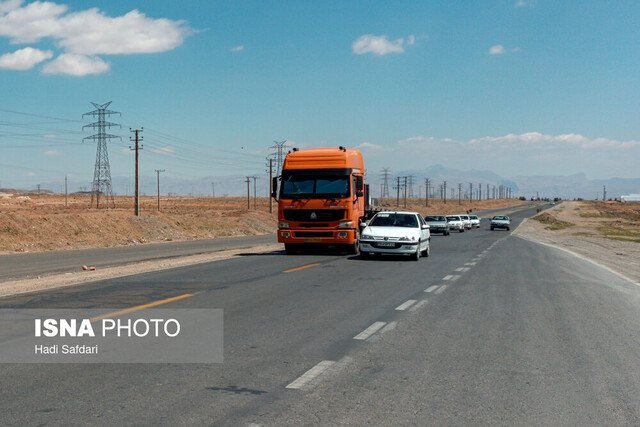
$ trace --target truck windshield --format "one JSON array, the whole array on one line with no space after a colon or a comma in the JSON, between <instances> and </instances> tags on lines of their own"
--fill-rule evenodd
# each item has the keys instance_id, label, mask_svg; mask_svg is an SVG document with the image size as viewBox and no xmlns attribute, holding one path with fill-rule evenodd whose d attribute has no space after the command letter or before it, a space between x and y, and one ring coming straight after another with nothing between
<instances>
[{"instance_id":1,"label":"truck windshield","mask_svg":"<svg viewBox=\"0 0 640 427\"><path fill-rule=\"evenodd\" d=\"M317 176L311 175L294 175L292 174L283 176L281 198L296 198L325 199L330 198L341 199L349 197L349 185L350 179L349 175L337 176L321 175Z\"/></svg>"}]
</instances>

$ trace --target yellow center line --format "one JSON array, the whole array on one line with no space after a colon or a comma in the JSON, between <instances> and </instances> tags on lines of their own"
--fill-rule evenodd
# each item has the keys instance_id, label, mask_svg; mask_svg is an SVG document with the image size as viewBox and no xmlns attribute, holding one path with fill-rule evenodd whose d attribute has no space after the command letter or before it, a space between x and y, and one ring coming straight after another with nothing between
<instances>
[{"instance_id":1,"label":"yellow center line","mask_svg":"<svg viewBox=\"0 0 640 427\"><path fill-rule=\"evenodd\" d=\"M320 263L314 263L312 264L311 264L295 268L283 271L283 273L287 273L303 269L320 265Z\"/></svg>"},{"instance_id":2,"label":"yellow center line","mask_svg":"<svg viewBox=\"0 0 640 427\"><path fill-rule=\"evenodd\" d=\"M160 305L175 301L193 296L193 294L185 294L178 296L146 304L138 306L133 307L119 311L111 313L96 317L90 319L90 322L95 322L104 319L118 316L136 311Z\"/></svg>"}]
</instances>

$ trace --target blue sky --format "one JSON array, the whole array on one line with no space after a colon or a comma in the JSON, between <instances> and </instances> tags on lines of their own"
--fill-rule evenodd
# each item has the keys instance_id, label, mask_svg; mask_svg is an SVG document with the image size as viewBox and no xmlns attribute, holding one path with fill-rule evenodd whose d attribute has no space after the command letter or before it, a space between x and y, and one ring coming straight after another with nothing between
<instances>
[{"instance_id":1,"label":"blue sky","mask_svg":"<svg viewBox=\"0 0 640 427\"><path fill-rule=\"evenodd\" d=\"M287 140L297 147L344 146L362 148L369 173L376 176L383 166L398 171L440 164L450 168L490 170L504 176L586 174L589 178L640 177L640 110L640 6L639 2L511 0L497 1L165 1L90 1L42 2L0 1L0 186L33 188L41 182L60 182L66 174L89 186L93 175L96 145L81 138L91 135L81 115L94 109L90 103L113 102L110 108L123 114L110 120L124 126L110 131L124 138L109 144L112 176L132 176L132 155L129 151L129 128L145 127L142 173L151 176L157 168L174 178L229 177L264 174L267 149L276 140Z\"/></svg>"}]
</instances>

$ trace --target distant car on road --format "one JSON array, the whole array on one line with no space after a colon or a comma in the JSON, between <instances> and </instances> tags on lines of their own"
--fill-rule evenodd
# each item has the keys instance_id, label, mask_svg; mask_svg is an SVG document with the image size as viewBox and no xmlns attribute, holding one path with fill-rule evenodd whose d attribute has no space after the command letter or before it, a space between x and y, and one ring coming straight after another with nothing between
<instances>
[{"instance_id":1,"label":"distant car on road","mask_svg":"<svg viewBox=\"0 0 640 427\"><path fill-rule=\"evenodd\" d=\"M444 215L429 215L424 218L426 223L429 225L431 234L436 233L441 233L444 235L450 235L450 228L446 218Z\"/></svg>"},{"instance_id":2,"label":"distant car on road","mask_svg":"<svg viewBox=\"0 0 640 427\"><path fill-rule=\"evenodd\" d=\"M495 216L491 218L490 226L490 230L494 230L498 228L509 230L510 230L510 218L507 216Z\"/></svg>"},{"instance_id":3,"label":"distant car on road","mask_svg":"<svg viewBox=\"0 0 640 427\"><path fill-rule=\"evenodd\" d=\"M471 221L469 215L465 214L458 214L458 215L461 219L463 222L465 229L471 229Z\"/></svg>"},{"instance_id":4,"label":"distant car on road","mask_svg":"<svg viewBox=\"0 0 640 427\"><path fill-rule=\"evenodd\" d=\"M430 229L420 214L416 212L394 212L384 211L376 213L361 233L359 247L361 258L368 258L370 253L383 254L410 255L413 260L417 261L422 256L428 257L430 253Z\"/></svg>"},{"instance_id":5,"label":"distant car on road","mask_svg":"<svg viewBox=\"0 0 640 427\"><path fill-rule=\"evenodd\" d=\"M457 230L461 233L465 231L465 228L463 220L457 215L447 215L446 217L449 224L450 229L453 230Z\"/></svg>"},{"instance_id":6,"label":"distant car on road","mask_svg":"<svg viewBox=\"0 0 640 427\"><path fill-rule=\"evenodd\" d=\"M471 226L476 228L480 228L480 218L476 215L469 215L471 222Z\"/></svg>"}]
</instances>

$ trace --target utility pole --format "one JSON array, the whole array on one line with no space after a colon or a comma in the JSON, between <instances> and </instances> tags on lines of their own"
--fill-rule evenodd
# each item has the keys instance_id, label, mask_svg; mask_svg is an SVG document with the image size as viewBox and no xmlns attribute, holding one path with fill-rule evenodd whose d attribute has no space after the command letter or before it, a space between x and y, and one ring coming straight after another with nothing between
<instances>
[{"instance_id":1,"label":"utility pole","mask_svg":"<svg viewBox=\"0 0 640 427\"><path fill-rule=\"evenodd\" d=\"M603 201L606 201L606 186L603 186Z\"/></svg>"},{"instance_id":2,"label":"utility pole","mask_svg":"<svg viewBox=\"0 0 640 427\"><path fill-rule=\"evenodd\" d=\"M461 193L462 195L461 191L462 185L460 182L458 188L458 193L459 205L461 205Z\"/></svg>"},{"instance_id":3,"label":"utility pole","mask_svg":"<svg viewBox=\"0 0 640 427\"><path fill-rule=\"evenodd\" d=\"M212 198L215 198L215 186L214 182L211 182L212 188Z\"/></svg>"},{"instance_id":4,"label":"utility pole","mask_svg":"<svg viewBox=\"0 0 640 427\"><path fill-rule=\"evenodd\" d=\"M397 205L395 206L399 207L400 193L400 178L398 175L397 180Z\"/></svg>"},{"instance_id":5,"label":"utility pole","mask_svg":"<svg viewBox=\"0 0 640 427\"><path fill-rule=\"evenodd\" d=\"M473 184L471 183L469 183L469 199L471 203L473 200Z\"/></svg>"},{"instance_id":6,"label":"utility pole","mask_svg":"<svg viewBox=\"0 0 640 427\"><path fill-rule=\"evenodd\" d=\"M406 175L404 178L404 206L405 210L407 206L407 181L408 177Z\"/></svg>"},{"instance_id":7,"label":"utility pole","mask_svg":"<svg viewBox=\"0 0 640 427\"><path fill-rule=\"evenodd\" d=\"M273 159L269 159L269 197L269 212L272 213L273 211L273 199L271 196L273 192Z\"/></svg>"},{"instance_id":8,"label":"utility pole","mask_svg":"<svg viewBox=\"0 0 640 427\"><path fill-rule=\"evenodd\" d=\"M248 210L250 210L250 183L251 177L247 176L246 178L247 188L247 196Z\"/></svg>"},{"instance_id":9,"label":"utility pole","mask_svg":"<svg viewBox=\"0 0 640 427\"><path fill-rule=\"evenodd\" d=\"M425 200L425 206L428 207L429 195L429 178L425 178L425 185L426 189Z\"/></svg>"},{"instance_id":10,"label":"utility pole","mask_svg":"<svg viewBox=\"0 0 640 427\"><path fill-rule=\"evenodd\" d=\"M254 188L254 210L257 210L257 197L256 182L258 177L257 176L253 176Z\"/></svg>"},{"instance_id":11,"label":"utility pole","mask_svg":"<svg viewBox=\"0 0 640 427\"><path fill-rule=\"evenodd\" d=\"M447 185L446 181L443 181L443 201L445 205L446 203L446 183Z\"/></svg>"},{"instance_id":12,"label":"utility pole","mask_svg":"<svg viewBox=\"0 0 640 427\"><path fill-rule=\"evenodd\" d=\"M68 207L68 184L67 175L65 175L65 207Z\"/></svg>"},{"instance_id":13,"label":"utility pole","mask_svg":"<svg viewBox=\"0 0 640 427\"><path fill-rule=\"evenodd\" d=\"M139 134L143 129L142 127L139 131L138 129L132 130L130 128L130 132L134 132L135 138L131 141L135 141L135 148L129 148L135 151L135 185L134 206L134 210L135 216L139 216L139 151L143 148L139 143L142 139Z\"/></svg>"},{"instance_id":14,"label":"utility pole","mask_svg":"<svg viewBox=\"0 0 640 427\"><path fill-rule=\"evenodd\" d=\"M157 208L159 212L160 210L160 189L159 176L160 172L165 172L164 168L160 170L155 170L157 174Z\"/></svg>"}]
</instances>

